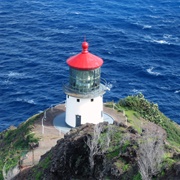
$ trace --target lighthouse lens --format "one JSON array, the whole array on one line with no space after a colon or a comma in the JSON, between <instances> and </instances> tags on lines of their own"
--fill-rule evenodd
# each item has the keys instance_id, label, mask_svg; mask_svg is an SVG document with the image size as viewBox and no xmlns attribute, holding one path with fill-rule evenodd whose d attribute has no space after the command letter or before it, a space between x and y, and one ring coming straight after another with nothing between
<instances>
[{"instance_id":1,"label":"lighthouse lens","mask_svg":"<svg viewBox=\"0 0 180 180\"><path fill-rule=\"evenodd\" d=\"M85 70L79 70L71 68L70 69L70 87L74 90L79 93L85 93L90 92L99 88L100 82L100 68L92 70L88 70L84 71Z\"/></svg>"}]
</instances>

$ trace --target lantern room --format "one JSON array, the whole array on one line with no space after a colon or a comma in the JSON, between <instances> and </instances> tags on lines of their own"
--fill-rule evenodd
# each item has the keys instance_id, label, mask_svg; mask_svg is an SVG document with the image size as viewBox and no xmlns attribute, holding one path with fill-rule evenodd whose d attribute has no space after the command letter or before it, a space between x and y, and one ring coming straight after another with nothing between
<instances>
[{"instance_id":1,"label":"lantern room","mask_svg":"<svg viewBox=\"0 0 180 180\"><path fill-rule=\"evenodd\" d=\"M87 93L95 90L99 88L100 84L100 68L92 70L81 70L75 69L70 67L69 72L70 70L69 84L71 89L78 93Z\"/></svg>"}]
</instances>

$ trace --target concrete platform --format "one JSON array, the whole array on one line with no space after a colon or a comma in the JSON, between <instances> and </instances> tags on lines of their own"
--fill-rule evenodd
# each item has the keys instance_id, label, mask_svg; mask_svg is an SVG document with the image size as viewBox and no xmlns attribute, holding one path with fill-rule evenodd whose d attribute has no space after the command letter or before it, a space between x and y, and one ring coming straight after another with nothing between
<instances>
[{"instance_id":1,"label":"concrete platform","mask_svg":"<svg viewBox=\"0 0 180 180\"><path fill-rule=\"evenodd\" d=\"M65 112L58 115L54 118L53 123L54 127L61 133L65 133L64 134L68 132L69 132L72 127L68 126L65 121L65 113ZM114 120L109 114L105 113L103 113L103 117L104 121L110 123L108 124L112 124Z\"/></svg>"}]
</instances>

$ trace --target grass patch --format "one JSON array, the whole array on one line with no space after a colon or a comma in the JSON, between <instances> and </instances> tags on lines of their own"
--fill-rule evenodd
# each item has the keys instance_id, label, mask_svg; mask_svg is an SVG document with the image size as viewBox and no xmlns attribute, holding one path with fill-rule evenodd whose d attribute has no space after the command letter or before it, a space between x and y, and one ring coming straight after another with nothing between
<instances>
[{"instance_id":1,"label":"grass patch","mask_svg":"<svg viewBox=\"0 0 180 180\"><path fill-rule=\"evenodd\" d=\"M122 153L126 152L127 147L131 144L129 140L126 140L121 148L121 152L124 152Z\"/></svg>"},{"instance_id":2,"label":"grass patch","mask_svg":"<svg viewBox=\"0 0 180 180\"><path fill-rule=\"evenodd\" d=\"M123 159L120 158L114 163L117 168L118 169L124 173L125 172L129 170L130 166L130 165L126 163Z\"/></svg>"},{"instance_id":3,"label":"grass patch","mask_svg":"<svg viewBox=\"0 0 180 180\"><path fill-rule=\"evenodd\" d=\"M108 153L107 152L107 156L106 156L108 160L114 159L113 158L118 156L120 152L120 148L118 146L115 150Z\"/></svg>"},{"instance_id":4,"label":"grass patch","mask_svg":"<svg viewBox=\"0 0 180 180\"><path fill-rule=\"evenodd\" d=\"M38 180L40 180L42 176L42 172L41 171L37 171L35 175L35 179Z\"/></svg>"},{"instance_id":5,"label":"grass patch","mask_svg":"<svg viewBox=\"0 0 180 180\"><path fill-rule=\"evenodd\" d=\"M140 117L139 113L138 113L133 110L126 110L125 112L128 119L128 121L135 130L140 134L142 131L141 124L142 120L141 122Z\"/></svg>"},{"instance_id":6,"label":"grass patch","mask_svg":"<svg viewBox=\"0 0 180 180\"><path fill-rule=\"evenodd\" d=\"M5 170L6 172L17 165L19 160L23 153L23 152L27 152L29 149L29 143L32 142L38 142L39 139L32 133L31 133L33 126L34 122L40 117L40 114L33 116L23 123L17 128L15 128L4 131L1 133L0 134L1 139L0 140L0 157L4 157L2 158L0 158L0 169L4 169L3 168L5 164ZM3 179L3 175L1 170L0 173L0 179Z\"/></svg>"}]
</instances>

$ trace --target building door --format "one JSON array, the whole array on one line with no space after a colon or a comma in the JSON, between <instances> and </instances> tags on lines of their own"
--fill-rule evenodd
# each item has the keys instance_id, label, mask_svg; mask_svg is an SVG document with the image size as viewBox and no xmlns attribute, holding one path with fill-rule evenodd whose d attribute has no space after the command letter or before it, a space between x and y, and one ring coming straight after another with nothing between
<instances>
[{"instance_id":1,"label":"building door","mask_svg":"<svg viewBox=\"0 0 180 180\"><path fill-rule=\"evenodd\" d=\"M80 126L81 124L81 116L80 115L76 115L76 127Z\"/></svg>"}]
</instances>

